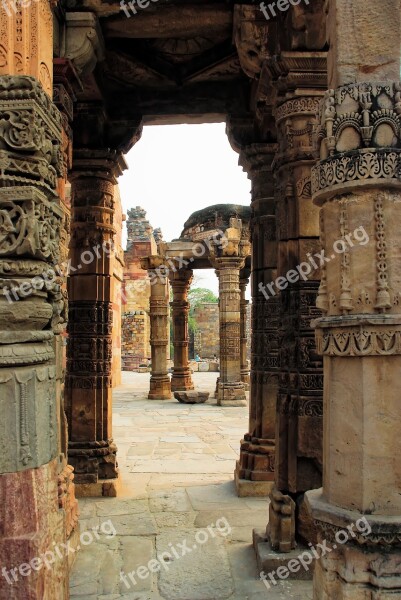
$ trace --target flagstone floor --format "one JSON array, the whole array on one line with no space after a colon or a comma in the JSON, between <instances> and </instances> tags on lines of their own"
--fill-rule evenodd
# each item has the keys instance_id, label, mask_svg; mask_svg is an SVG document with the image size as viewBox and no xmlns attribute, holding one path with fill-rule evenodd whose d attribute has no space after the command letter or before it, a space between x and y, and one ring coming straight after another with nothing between
<instances>
[{"instance_id":1,"label":"flagstone floor","mask_svg":"<svg viewBox=\"0 0 401 600\"><path fill-rule=\"evenodd\" d=\"M217 408L214 398L201 405L184 405L175 401L151 401L146 399L149 383L149 374L123 373L123 385L114 390L113 430L118 449L122 488L118 498L80 499L81 548L74 564L70 583L72 599L83 600L312 600L312 582L286 581L268 590L258 576L254 553L251 544L253 528L265 528L268 516L267 499L237 498L233 481L233 472L239 452L239 443L248 426L248 408ZM216 373L194 373L196 389L213 392L215 386Z\"/></svg>"}]
</instances>

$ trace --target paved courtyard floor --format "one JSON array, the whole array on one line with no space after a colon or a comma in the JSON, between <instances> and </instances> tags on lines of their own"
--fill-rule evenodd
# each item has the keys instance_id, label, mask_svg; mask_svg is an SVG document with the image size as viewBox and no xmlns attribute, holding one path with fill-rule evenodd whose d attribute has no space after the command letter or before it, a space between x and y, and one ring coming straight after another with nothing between
<instances>
[{"instance_id":1,"label":"paved courtyard floor","mask_svg":"<svg viewBox=\"0 0 401 600\"><path fill-rule=\"evenodd\" d=\"M204 405L184 405L175 401L151 401L146 399L149 383L149 374L123 373L123 385L114 390L113 430L118 449L122 488L118 498L80 499L81 549L75 561L71 578L71 598L79 600L271 600L311 600L311 582L284 582L268 591L258 576L255 558L251 542L253 528L265 528L268 516L267 499L237 498L233 481L233 472L239 452L239 443L248 426L248 408L220 408L212 398ZM216 373L194 373L196 389L213 392L215 386Z\"/></svg>"}]
</instances>

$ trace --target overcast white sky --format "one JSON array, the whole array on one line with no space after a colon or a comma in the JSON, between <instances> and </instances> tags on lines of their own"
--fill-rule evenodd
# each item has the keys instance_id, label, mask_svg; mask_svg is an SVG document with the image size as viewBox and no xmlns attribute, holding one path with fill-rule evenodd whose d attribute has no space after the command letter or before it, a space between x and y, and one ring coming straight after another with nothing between
<instances>
[{"instance_id":1,"label":"overcast white sky","mask_svg":"<svg viewBox=\"0 0 401 600\"><path fill-rule=\"evenodd\" d=\"M211 205L221 203L250 204L250 182L246 175L238 165L238 154L232 150L225 133L225 123L217 124L148 126L144 128L142 137L126 157L129 168L119 180L124 213L133 206L140 206L146 210L148 219L154 228L161 227L164 239L168 241L179 237L185 222L193 212ZM208 287L217 293L218 285L213 270L208 271L196 271L194 284L198 287Z\"/></svg>"}]
</instances>

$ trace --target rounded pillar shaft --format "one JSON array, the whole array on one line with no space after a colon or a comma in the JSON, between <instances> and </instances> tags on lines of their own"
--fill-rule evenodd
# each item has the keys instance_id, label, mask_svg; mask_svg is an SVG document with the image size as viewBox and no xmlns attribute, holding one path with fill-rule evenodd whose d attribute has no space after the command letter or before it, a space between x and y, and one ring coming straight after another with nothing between
<instances>
[{"instance_id":1,"label":"rounded pillar shaft","mask_svg":"<svg viewBox=\"0 0 401 600\"><path fill-rule=\"evenodd\" d=\"M335 542L334 535L352 526L357 534L316 565L314 599L391 598L401 596L401 526L399 517L401 510L400 426L399 383L401 368L401 337L399 224L401 216L401 137L399 128L394 126L401 116L400 83L386 80L350 84L327 92L321 108L321 124L318 132L320 159L312 174L314 201L320 207L321 242L328 260L324 268L317 302L324 316L316 321L317 348L324 358L324 402L323 489L306 494L311 514L317 525L320 539Z\"/></svg>"},{"instance_id":2,"label":"rounded pillar shaft","mask_svg":"<svg viewBox=\"0 0 401 600\"><path fill-rule=\"evenodd\" d=\"M240 307L241 295L239 285L240 270L245 262L242 258L235 257L215 258L214 264L216 265L219 282L220 354L220 375L217 396L218 405L236 406L246 405L245 386L241 379L241 361L240 346L241 342L240 329Z\"/></svg>"},{"instance_id":3,"label":"rounded pillar shaft","mask_svg":"<svg viewBox=\"0 0 401 600\"><path fill-rule=\"evenodd\" d=\"M241 373L241 380L244 384L246 390L249 390L250 378L248 363L248 338L247 333L248 311L249 302L246 298L246 291L249 281L250 280L246 277L241 276L240 281L240 292L241 296L240 303L240 351Z\"/></svg>"},{"instance_id":4,"label":"rounded pillar shaft","mask_svg":"<svg viewBox=\"0 0 401 600\"><path fill-rule=\"evenodd\" d=\"M142 268L148 269L151 284L150 291L150 321L151 335L150 339L151 349L151 366L150 389L148 396L149 399L169 399L172 397L171 390L171 381L168 373L167 364L168 350L169 302L169 290L167 270L158 256L141 259Z\"/></svg>"},{"instance_id":5,"label":"rounded pillar shaft","mask_svg":"<svg viewBox=\"0 0 401 600\"><path fill-rule=\"evenodd\" d=\"M170 281L173 292L172 312L173 326L174 364L171 385L172 391L183 390L193 390L194 386L189 365L188 350L189 345L188 322L189 309L188 294L193 277L192 271L187 269L182 269L170 272Z\"/></svg>"},{"instance_id":6,"label":"rounded pillar shaft","mask_svg":"<svg viewBox=\"0 0 401 600\"><path fill-rule=\"evenodd\" d=\"M68 332L66 394L70 417L69 457L75 469L76 483L86 485L85 494L90 488L93 495L100 495L104 493L102 480L116 480L118 473L115 445L112 438L112 336L113 318L111 285L115 230L113 222L114 212L114 190L117 177L124 167L123 155L107 150L91 150L84 148L74 150L73 169L71 174L72 198L71 271L69 281L69 315Z\"/></svg>"}]
</instances>

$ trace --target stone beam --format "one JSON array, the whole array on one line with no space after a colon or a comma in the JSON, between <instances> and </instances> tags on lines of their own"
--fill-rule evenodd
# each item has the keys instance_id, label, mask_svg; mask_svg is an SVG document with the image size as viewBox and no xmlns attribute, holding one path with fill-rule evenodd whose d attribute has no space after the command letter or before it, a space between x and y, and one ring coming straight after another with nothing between
<instances>
[{"instance_id":1,"label":"stone beam","mask_svg":"<svg viewBox=\"0 0 401 600\"><path fill-rule=\"evenodd\" d=\"M120 9L120 16L109 17L103 25L103 31L106 38L129 38L133 39L154 38L165 38L182 37L185 31L185 38L200 36L205 36L209 37L218 34L225 36L230 36L232 29L232 12L229 6L222 4L213 4L199 9L199 5L189 5L159 6L155 8L149 7L145 10L138 10L137 14L132 14L132 18L128 18Z\"/></svg>"},{"instance_id":2,"label":"stone beam","mask_svg":"<svg viewBox=\"0 0 401 600\"><path fill-rule=\"evenodd\" d=\"M159 123L175 116L180 115L179 123L183 123L183 118L198 118L199 122L204 122L205 116L213 115L213 122L221 122L226 114L234 114L239 115L247 113L249 101L249 85L247 81L236 81L232 82L209 82L195 84L178 89L159 89L156 95L153 89L140 88L130 92L119 92L117 96L111 95L108 99L110 118L116 118L121 115L130 120L137 119L139 115L143 115L145 123Z\"/></svg>"}]
</instances>

